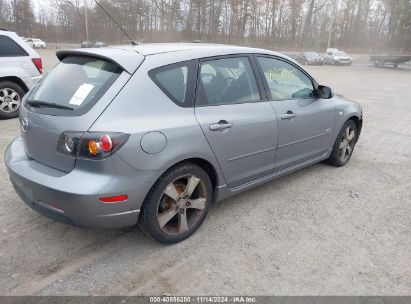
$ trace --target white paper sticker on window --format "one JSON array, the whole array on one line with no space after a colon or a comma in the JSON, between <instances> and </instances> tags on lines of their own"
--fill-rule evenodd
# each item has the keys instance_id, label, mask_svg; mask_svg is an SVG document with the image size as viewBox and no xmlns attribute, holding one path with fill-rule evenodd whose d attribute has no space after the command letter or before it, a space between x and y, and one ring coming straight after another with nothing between
<instances>
[{"instance_id":1,"label":"white paper sticker on window","mask_svg":"<svg viewBox=\"0 0 411 304\"><path fill-rule=\"evenodd\" d=\"M69 102L69 104L80 106L83 102L94 87L94 85L88 84L82 84L77 90Z\"/></svg>"}]
</instances>

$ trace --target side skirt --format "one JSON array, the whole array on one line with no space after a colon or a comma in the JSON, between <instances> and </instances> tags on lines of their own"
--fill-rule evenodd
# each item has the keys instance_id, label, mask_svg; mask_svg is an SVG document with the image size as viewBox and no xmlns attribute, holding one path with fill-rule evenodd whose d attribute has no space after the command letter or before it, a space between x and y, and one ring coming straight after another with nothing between
<instances>
[{"instance_id":1,"label":"side skirt","mask_svg":"<svg viewBox=\"0 0 411 304\"><path fill-rule=\"evenodd\" d=\"M280 171L276 171L270 174L265 176L233 188L230 188L226 185L219 186L217 189L216 201L221 201L250 189L254 187L265 183L303 168L322 161L326 159L331 155L332 149L329 149L326 153L321 156L312 159L293 166L287 168Z\"/></svg>"}]
</instances>

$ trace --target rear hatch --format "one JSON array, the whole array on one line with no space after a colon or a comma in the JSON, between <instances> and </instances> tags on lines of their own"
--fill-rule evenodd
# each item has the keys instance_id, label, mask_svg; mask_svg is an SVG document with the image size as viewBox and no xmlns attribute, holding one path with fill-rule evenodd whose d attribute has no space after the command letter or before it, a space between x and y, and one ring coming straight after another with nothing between
<instances>
[{"instance_id":1,"label":"rear hatch","mask_svg":"<svg viewBox=\"0 0 411 304\"><path fill-rule=\"evenodd\" d=\"M57 55L61 62L51 71L42 80L24 99L20 112L21 127L27 155L31 158L43 164L69 173L75 166L75 157L58 153L57 144L60 136L64 131L84 132L88 130L119 92L145 58L132 50L108 50L96 51L91 50L87 51L76 50L58 52Z\"/></svg>"}]
</instances>

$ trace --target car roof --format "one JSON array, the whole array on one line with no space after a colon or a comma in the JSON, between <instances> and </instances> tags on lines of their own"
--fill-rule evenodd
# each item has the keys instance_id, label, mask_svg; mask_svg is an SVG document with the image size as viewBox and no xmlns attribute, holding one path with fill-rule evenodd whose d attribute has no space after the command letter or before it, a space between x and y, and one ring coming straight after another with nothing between
<instances>
[{"instance_id":1,"label":"car roof","mask_svg":"<svg viewBox=\"0 0 411 304\"><path fill-rule=\"evenodd\" d=\"M131 74L139 67L132 61L135 61L135 56L151 56L160 55L165 56L169 55L170 63L199 58L223 55L247 53L254 53L272 55L285 58L295 63L295 61L287 56L273 51L255 48L221 44L199 43L146 43L135 45L128 45L112 46L104 48L96 48L61 50L57 51L57 57L61 60L70 55L89 55L107 59L117 63L125 70Z\"/></svg>"},{"instance_id":2,"label":"car roof","mask_svg":"<svg viewBox=\"0 0 411 304\"><path fill-rule=\"evenodd\" d=\"M129 45L127 46L118 46L118 48L132 49L145 56L174 52L179 52L208 51L210 56L215 56L220 54L224 54L228 52L237 53L265 53L270 54L283 55L268 50L255 48L232 45L219 44L207 43L144 43L133 46Z\"/></svg>"}]
</instances>

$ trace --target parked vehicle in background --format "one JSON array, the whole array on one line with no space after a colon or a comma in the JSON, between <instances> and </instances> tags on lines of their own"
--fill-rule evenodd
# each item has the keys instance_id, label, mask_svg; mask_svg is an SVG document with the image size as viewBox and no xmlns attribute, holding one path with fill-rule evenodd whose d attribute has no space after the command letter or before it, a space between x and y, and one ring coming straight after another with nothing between
<instances>
[{"instance_id":1,"label":"parked vehicle in background","mask_svg":"<svg viewBox=\"0 0 411 304\"><path fill-rule=\"evenodd\" d=\"M42 40L37 38L34 38L32 39L33 43L33 47L37 49L40 48L45 49L47 48L47 44Z\"/></svg>"},{"instance_id":2,"label":"parked vehicle in background","mask_svg":"<svg viewBox=\"0 0 411 304\"><path fill-rule=\"evenodd\" d=\"M89 41L84 41L80 44L81 48L89 48L93 47L93 43Z\"/></svg>"},{"instance_id":3,"label":"parked vehicle in background","mask_svg":"<svg viewBox=\"0 0 411 304\"><path fill-rule=\"evenodd\" d=\"M370 62L371 62L377 67L382 67L385 65L391 65L395 68L397 68L399 64L404 63L405 63L411 60L411 55L394 55L382 54L380 55L371 55L370 58Z\"/></svg>"},{"instance_id":4,"label":"parked vehicle in background","mask_svg":"<svg viewBox=\"0 0 411 304\"><path fill-rule=\"evenodd\" d=\"M299 57L299 53L293 52L280 52L283 54L296 61L297 61L298 57Z\"/></svg>"},{"instance_id":5,"label":"parked vehicle in background","mask_svg":"<svg viewBox=\"0 0 411 304\"><path fill-rule=\"evenodd\" d=\"M41 39L35 38L26 38L25 40L27 44L29 44L32 48L36 49L43 48L41 49L45 49L47 48L47 44L43 41Z\"/></svg>"},{"instance_id":6,"label":"parked vehicle in background","mask_svg":"<svg viewBox=\"0 0 411 304\"><path fill-rule=\"evenodd\" d=\"M107 47L107 44L104 42L95 42L95 43L88 41L83 41L80 46L82 47L80 48L96 48Z\"/></svg>"},{"instance_id":7,"label":"parked vehicle in background","mask_svg":"<svg viewBox=\"0 0 411 304\"><path fill-rule=\"evenodd\" d=\"M327 48L326 53L336 52L340 50L337 48Z\"/></svg>"},{"instance_id":8,"label":"parked vehicle in background","mask_svg":"<svg viewBox=\"0 0 411 304\"><path fill-rule=\"evenodd\" d=\"M326 64L335 65L351 65L352 63L352 58L343 51L339 50L335 51L331 51L326 53L325 58L325 62Z\"/></svg>"},{"instance_id":9,"label":"parked vehicle in background","mask_svg":"<svg viewBox=\"0 0 411 304\"><path fill-rule=\"evenodd\" d=\"M107 47L107 44L103 42L96 42L94 45L95 48Z\"/></svg>"},{"instance_id":10,"label":"parked vehicle in background","mask_svg":"<svg viewBox=\"0 0 411 304\"><path fill-rule=\"evenodd\" d=\"M324 63L324 57L321 55L315 52L310 51L308 52L303 52L299 54L296 60L301 64L306 65L323 65Z\"/></svg>"},{"instance_id":11,"label":"parked vehicle in background","mask_svg":"<svg viewBox=\"0 0 411 304\"><path fill-rule=\"evenodd\" d=\"M8 31L0 30L0 119L12 118L18 116L18 111L23 97L29 90L35 86L42 76L42 61L38 53L34 50L15 33Z\"/></svg>"},{"instance_id":12,"label":"parked vehicle in background","mask_svg":"<svg viewBox=\"0 0 411 304\"><path fill-rule=\"evenodd\" d=\"M32 48L34 49L34 44L32 39L30 38L24 38L23 40Z\"/></svg>"},{"instance_id":13,"label":"parked vehicle in background","mask_svg":"<svg viewBox=\"0 0 411 304\"><path fill-rule=\"evenodd\" d=\"M362 110L359 104L334 94L330 88L319 84L293 60L276 52L261 49L209 44L143 44L115 48L63 50L56 52L60 62L35 89L30 92L20 110L22 134L11 143L5 153L5 162L12 182L18 194L30 207L43 214L66 223L95 228L132 226L138 223L149 236L163 243L173 243L181 241L193 234L204 220L213 202L222 200L290 172L324 160L335 166L343 166L348 163L360 134L362 123ZM339 170L334 174L345 174Z\"/></svg>"}]
</instances>

